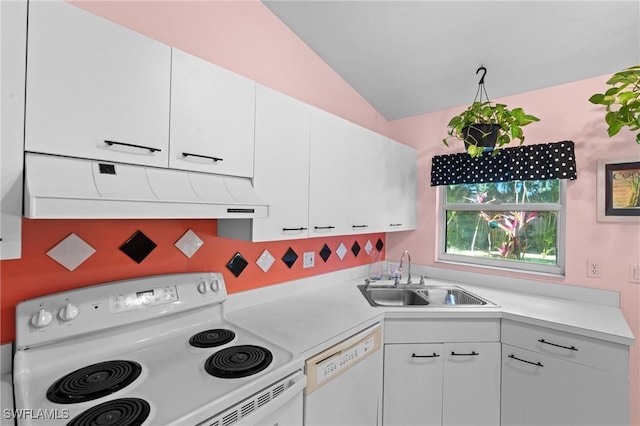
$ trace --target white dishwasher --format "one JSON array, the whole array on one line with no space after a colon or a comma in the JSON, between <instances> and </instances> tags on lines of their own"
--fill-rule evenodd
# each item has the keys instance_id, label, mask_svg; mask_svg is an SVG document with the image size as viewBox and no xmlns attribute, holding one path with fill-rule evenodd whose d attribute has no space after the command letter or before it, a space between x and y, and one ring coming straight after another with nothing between
<instances>
[{"instance_id":1,"label":"white dishwasher","mask_svg":"<svg viewBox=\"0 0 640 426\"><path fill-rule=\"evenodd\" d=\"M381 325L378 323L307 360L305 368L307 377L307 384L304 394L304 426L372 426L378 424L382 389L382 374Z\"/></svg>"}]
</instances>

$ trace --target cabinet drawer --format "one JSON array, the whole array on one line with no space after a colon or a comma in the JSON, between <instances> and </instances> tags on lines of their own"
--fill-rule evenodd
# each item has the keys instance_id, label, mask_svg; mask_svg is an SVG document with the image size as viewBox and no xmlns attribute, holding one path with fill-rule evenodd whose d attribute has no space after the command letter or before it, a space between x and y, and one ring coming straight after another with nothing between
<instances>
[{"instance_id":1,"label":"cabinet drawer","mask_svg":"<svg viewBox=\"0 0 640 426\"><path fill-rule=\"evenodd\" d=\"M502 320L502 342L511 345L554 357L609 371L625 373L628 369L628 350L626 346L552 329L506 320Z\"/></svg>"},{"instance_id":2,"label":"cabinet drawer","mask_svg":"<svg viewBox=\"0 0 640 426\"><path fill-rule=\"evenodd\" d=\"M475 319L449 319L418 318L414 319L385 319L385 343L417 343L440 342L483 342L500 340L500 324L498 319L489 318Z\"/></svg>"}]
</instances>

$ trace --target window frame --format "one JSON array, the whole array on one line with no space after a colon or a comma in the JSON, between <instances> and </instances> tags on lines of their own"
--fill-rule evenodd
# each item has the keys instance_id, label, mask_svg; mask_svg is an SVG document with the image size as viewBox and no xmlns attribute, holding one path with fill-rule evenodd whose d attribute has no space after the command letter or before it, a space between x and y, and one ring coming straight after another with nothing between
<instances>
[{"instance_id":1,"label":"window frame","mask_svg":"<svg viewBox=\"0 0 640 426\"><path fill-rule=\"evenodd\" d=\"M466 203L446 203L446 197L447 185L443 185L438 188L438 233L437 262L453 263L463 265L493 268L507 270L513 272L520 272L538 274L547 274L557 276L564 276L565 270L566 215L566 188L567 184L565 179L559 179L559 198L558 203L525 203L527 208L523 209L523 203L494 203L488 204ZM448 210L467 211L552 211L557 212L557 226L556 233L557 242L556 265L549 265L513 260L497 259L446 253L446 238L447 214Z\"/></svg>"}]
</instances>

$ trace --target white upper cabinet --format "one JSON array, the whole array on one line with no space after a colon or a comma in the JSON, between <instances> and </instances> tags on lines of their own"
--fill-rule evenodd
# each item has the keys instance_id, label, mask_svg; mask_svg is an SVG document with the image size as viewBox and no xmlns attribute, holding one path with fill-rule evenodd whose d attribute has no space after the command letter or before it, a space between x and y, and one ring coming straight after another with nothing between
<instances>
[{"instance_id":1,"label":"white upper cabinet","mask_svg":"<svg viewBox=\"0 0 640 426\"><path fill-rule=\"evenodd\" d=\"M258 218L251 220L224 220L218 222L218 235L247 239L253 241L266 241L308 238L309 166L309 105L258 84L256 91L255 175L254 180L254 189L269 205L269 214L267 218Z\"/></svg>"},{"instance_id":2,"label":"white upper cabinet","mask_svg":"<svg viewBox=\"0 0 640 426\"><path fill-rule=\"evenodd\" d=\"M350 233L351 228L347 212L348 200L348 184L349 174L348 169L356 159L349 158L350 151L349 147L355 137L353 124L341 118L316 108L311 108L310 149L309 194L309 237L319 237L331 235L344 235Z\"/></svg>"},{"instance_id":3,"label":"white upper cabinet","mask_svg":"<svg viewBox=\"0 0 640 426\"><path fill-rule=\"evenodd\" d=\"M169 166L172 168L247 177L252 177L254 172L255 82L189 54L173 48L171 86L171 113Z\"/></svg>"},{"instance_id":4,"label":"white upper cabinet","mask_svg":"<svg viewBox=\"0 0 640 426\"><path fill-rule=\"evenodd\" d=\"M386 170L383 194L381 200L385 214L385 226L387 231L396 231L415 230L417 225L417 153L415 149L409 146L389 140L390 150L384 166Z\"/></svg>"},{"instance_id":5,"label":"white upper cabinet","mask_svg":"<svg viewBox=\"0 0 640 426\"><path fill-rule=\"evenodd\" d=\"M352 137L345 147L349 160L347 185L349 190L348 205L349 229L350 233L363 233L382 232L386 231L386 210L391 207L384 198L384 187L388 171L387 162L390 157L391 146L385 137L372 131L352 124Z\"/></svg>"},{"instance_id":6,"label":"white upper cabinet","mask_svg":"<svg viewBox=\"0 0 640 426\"><path fill-rule=\"evenodd\" d=\"M25 145L27 151L164 167L168 166L170 72L171 51L170 47L62 1L31 1L29 5L29 26L27 72Z\"/></svg>"},{"instance_id":7,"label":"white upper cabinet","mask_svg":"<svg viewBox=\"0 0 640 426\"><path fill-rule=\"evenodd\" d=\"M1 141L0 164L2 189L0 227L0 259L13 259L21 257L21 231L23 175L22 167L23 161L24 103L26 43L27 14L27 0L0 2L2 71L1 76Z\"/></svg>"}]
</instances>

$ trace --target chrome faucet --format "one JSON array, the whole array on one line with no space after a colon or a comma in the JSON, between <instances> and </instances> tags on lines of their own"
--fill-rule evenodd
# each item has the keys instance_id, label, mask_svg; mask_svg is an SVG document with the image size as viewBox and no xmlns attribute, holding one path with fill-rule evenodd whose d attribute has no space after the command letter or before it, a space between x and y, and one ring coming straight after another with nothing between
<instances>
[{"instance_id":1,"label":"chrome faucet","mask_svg":"<svg viewBox=\"0 0 640 426\"><path fill-rule=\"evenodd\" d=\"M405 255L407 256L408 260L408 274L407 283L405 284L409 285L412 284L411 275L411 257L408 251L409 250L405 250L401 257L400 262L399 269L402 270L403 263ZM396 276L395 283L396 287L399 283L399 278L400 277Z\"/></svg>"}]
</instances>

